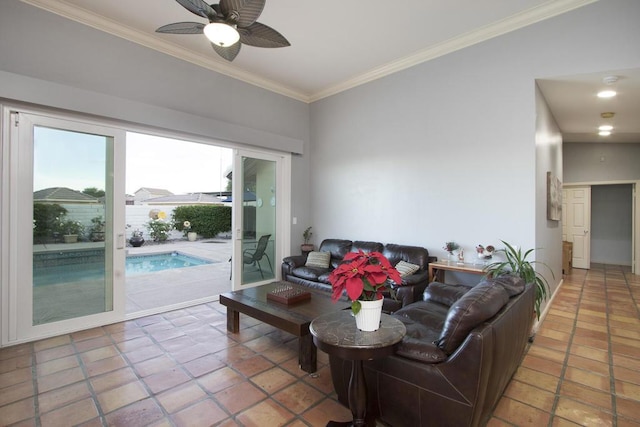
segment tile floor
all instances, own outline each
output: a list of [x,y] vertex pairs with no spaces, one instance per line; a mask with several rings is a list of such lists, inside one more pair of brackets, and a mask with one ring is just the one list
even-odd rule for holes
[[[294,337],[245,316],[241,316],[241,333],[227,335],[225,308],[216,302],[17,346],[0,349],[0,425],[19,426],[200,426],[324,426],[329,419],[347,420],[351,414],[335,400],[325,353],[319,352],[318,378],[311,377],[297,368],[297,343]],[[640,276],[628,274],[628,269],[610,266],[594,266],[590,271],[574,270],[565,281],[523,362],[496,408],[488,426],[560,426],[587,425],[640,426]]]

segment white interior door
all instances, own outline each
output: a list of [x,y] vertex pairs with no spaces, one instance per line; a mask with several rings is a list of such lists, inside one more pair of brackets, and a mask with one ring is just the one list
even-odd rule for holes
[[124,205],[124,173],[114,173],[116,165],[124,165],[124,132],[119,129],[31,112],[7,110],[4,115],[5,124],[9,123],[8,155],[3,160],[3,170],[8,171],[7,180],[3,180],[2,209],[2,247],[10,249],[2,254],[3,270],[7,268],[8,274],[2,276],[2,293],[11,297],[3,300],[2,344],[26,341],[122,320],[124,316]]
[[591,186],[581,186],[579,187],[570,187],[566,188],[567,204],[567,240],[573,243],[573,255],[572,264],[573,268],[590,269],[590,255],[591,201]]
[[288,219],[290,215],[290,171],[290,155],[265,153],[242,150],[235,150],[232,179],[233,221],[233,238],[234,242],[232,270],[232,286],[234,290],[271,282],[280,278],[282,257],[289,255],[289,242],[290,228]]

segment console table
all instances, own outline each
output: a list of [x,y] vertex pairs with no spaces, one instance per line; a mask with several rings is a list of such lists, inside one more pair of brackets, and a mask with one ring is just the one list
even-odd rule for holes
[[454,261],[438,261],[434,262],[430,262],[428,267],[429,275],[429,283],[435,280],[444,283],[444,275],[445,271],[461,272],[466,273],[482,275],[487,274],[484,270],[484,265],[469,263],[458,263]]
[[353,422],[344,423],[331,421],[326,426],[366,426],[365,418],[367,403],[367,393],[364,374],[363,361],[381,358],[392,355],[406,333],[406,328],[402,322],[386,314],[382,314],[380,327],[377,331],[369,332],[360,331],[356,326],[356,322],[349,309],[322,315],[312,321],[309,329],[316,347],[327,353],[352,362],[352,370],[349,383],[348,401],[353,417]]

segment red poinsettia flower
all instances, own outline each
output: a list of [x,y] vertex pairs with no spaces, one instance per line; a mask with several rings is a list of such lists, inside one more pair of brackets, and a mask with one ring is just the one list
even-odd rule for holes
[[[345,255],[344,262],[335,269],[330,275],[329,280],[332,284],[333,290],[332,298],[335,303],[343,294],[346,290],[347,295],[352,302],[356,302],[359,300],[367,300],[371,301],[382,298],[382,293],[389,285],[388,280],[392,280],[397,284],[401,284],[401,278],[400,274],[391,264],[385,256],[378,252],[365,253],[361,250],[358,252],[352,252]],[[359,307],[359,303],[355,305]]]

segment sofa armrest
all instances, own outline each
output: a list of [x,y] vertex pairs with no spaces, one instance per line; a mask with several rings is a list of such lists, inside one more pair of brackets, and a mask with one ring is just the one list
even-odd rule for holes
[[302,255],[296,255],[285,257],[282,262],[282,278],[284,279],[292,273],[293,269],[298,268],[296,267],[304,266],[306,262],[307,257],[306,253]]
[[428,284],[428,272],[423,272],[419,271],[411,275],[403,277],[402,285],[399,286],[392,283],[392,288],[396,294],[395,299],[401,304],[398,308],[403,307],[416,301],[422,300],[423,293]]

